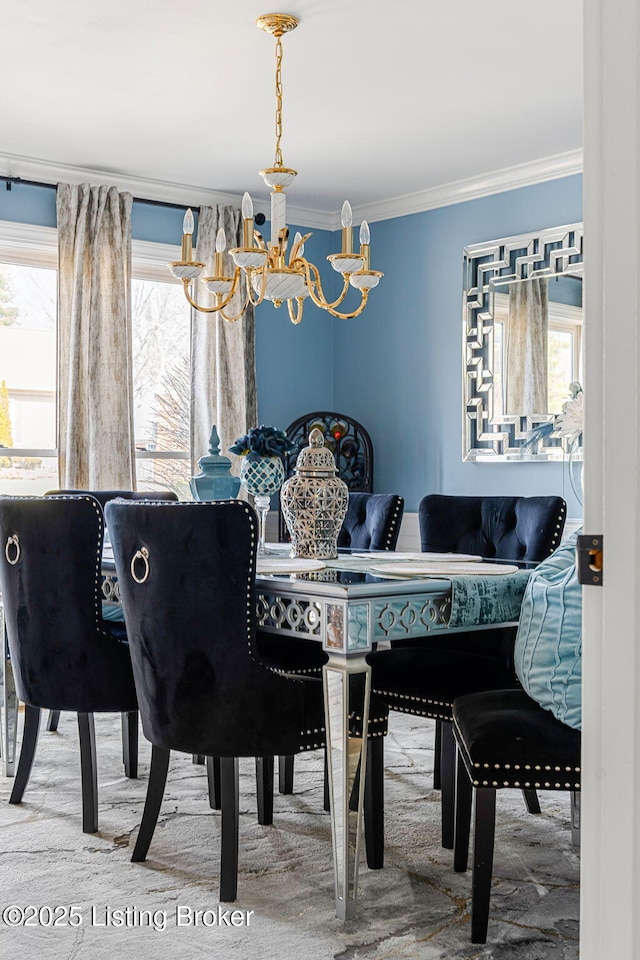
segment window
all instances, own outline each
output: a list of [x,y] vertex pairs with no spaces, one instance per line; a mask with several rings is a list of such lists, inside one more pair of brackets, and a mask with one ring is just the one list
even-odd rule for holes
[[[547,413],[558,414],[569,395],[569,384],[573,381],[581,381],[582,321],[582,307],[563,303],[550,298],[548,302],[548,400]],[[509,313],[509,295],[495,292],[493,306],[493,368],[494,382],[502,385],[502,389],[494,392],[494,415],[501,416],[504,411],[504,378],[506,330]]]
[[[56,423],[57,232],[53,229],[0,222],[0,493],[38,495],[58,486]],[[189,497],[190,461],[190,309],[179,284],[172,280],[165,263],[179,258],[179,250],[165,244],[133,242],[132,319],[135,451],[138,490],[172,489],[181,497]]]
[[172,280],[166,266],[167,261],[176,257],[164,244],[134,243],[132,298],[133,373],[134,391],[134,420],[137,480],[139,489],[173,489],[181,499],[189,498],[190,462],[190,367],[191,310],[184,296],[181,284]]
[[56,356],[57,246],[55,230],[3,223],[0,228],[0,492],[7,494],[40,494],[58,485],[56,438]]

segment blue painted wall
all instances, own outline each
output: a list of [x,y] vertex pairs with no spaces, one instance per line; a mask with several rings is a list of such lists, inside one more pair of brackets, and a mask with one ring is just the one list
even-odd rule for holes
[[[132,212],[132,238],[137,240],[180,245],[185,208],[177,207],[168,207],[134,201]],[[197,208],[194,212],[197,237]]]
[[49,227],[56,227],[56,190],[51,188],[16,184],[12,184],[11,190],[7,190],[4,184],[0,184],[0,220],[11,221]]
[[[298,325],[291,324],[286,305],[276,309],[271,303],[264,303],[256,309],[256,369],[258,393],[258,410],[260,422],[272,424],[284,428],[302,414],[323,410],[334,410],[334,332],[337,321],[306,299],[302,322]],[[335,286],[330,265],[326,261],[326,255],[336,251],[340,234],[314,229],[312,237],[305,246],[305,255],[318,266],[327,297],[336,297]],[[309,230],[299,225],[290,227],[292,237],[298,229],[303,235]],[[260,228],[265,236],[269,236],[269,223]]]
[[533,495],[555,493],[565,496],[569,504],[569,516],[581,516],[581,510],[571,494],[563,464],[475,464],[462,462],[462,252],[465,245],[582,220],[582,176],[574,176],[371,225],[372,266],[385,272],[384,281],[371,293],[369,306],[361,317],[336,326],[334,350],[334,396],[336,409],[352,414],[369,428],[375,444],[375,490],[403,494],[407,510],[414,510],[425,493]]

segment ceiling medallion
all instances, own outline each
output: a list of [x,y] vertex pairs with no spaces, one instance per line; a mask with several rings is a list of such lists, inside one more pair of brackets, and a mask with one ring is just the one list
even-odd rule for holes
[[[173,276],[181,281],[186,298],[195,309],[204,313],[219,313],[225,321],[236,321],[242,317],[250,304],[257,306],[266,299],[279,307],[286,301],[290,318],[294,324],[300,323],[306,298],[335,317],[346,319],[358,316],[366,306],[370,290],[377,286],[383,273],[370,269],[370,234],[367,222],[362,220],[359,236],[360,247],[357,253],[353,250],[352,214],[350,205],[346,200],[342,208],[342,251],[327,257],[334,270],[343,276],[343,288],[337,299],[330,301],[325,297],[317,267],[303,255],[305,244],[312,235],[296,233],[289,247],[289,230],[286,224],[286,196],[284,191],[294,180],[297,171],[284,166],[281,146],[282,132],[282,69],[283,51],[281,37],[298,26],[298,18],[287,14],[268,14],[257,18],[257,26],[276,38],[275,52],[276,58],[275,85],[276,100],[274,165],[259,172],[265,183],[271,190],[271,237],[268,243],[254,227],[253,204],[248,192],[242,198],[243,246],[228,251],[236,267],[232,276],[225,275],[224,258],[226,239],[223,227],[217,233],[214,277],[200,277],[206,265],[193,259],[192,237],[194,229],[194,218],[190,208],[184,216],[181,260],[168,264]],[[233,315],[225,312],[238,291],[243,273],[246,283],[246,294],[240,311]],[[360,305],[352,312],[342,312],[338,309],[345,300],[350,287],[360,291]],[[198,278],[216,302],[211,306],[200,305],[195,298],[194,283]]]

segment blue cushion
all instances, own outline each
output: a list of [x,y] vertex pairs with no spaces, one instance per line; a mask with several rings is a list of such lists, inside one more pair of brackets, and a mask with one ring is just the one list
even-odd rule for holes
[[111,603],[103,601],[102,604],[102,618],[107,621],[123,621],[124,619],[123,608],[121,604]]
[[515,645],[515,666],[518,677],[525,691],[544,708],[570,727],[581,730],[582,605],[582,589],[577,579],[575,556],[577,533],[570,537],[532,572],[524,596]]

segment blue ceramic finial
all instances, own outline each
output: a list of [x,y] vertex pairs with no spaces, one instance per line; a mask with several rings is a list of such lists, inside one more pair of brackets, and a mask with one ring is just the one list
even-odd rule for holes
[[198,462],[201,473],[191,479],[190,484],[192,495],[195,500],[205,501],[237,498],[241,480],[230,473],[231,462],[229,458],[220,455],[220,439],[215,424],[211,432],[209,443],[209,454],[200,458]]
[[[216,425],[214,423],[209,442],[209,454],[213,457],[217,457],[220,452],[220,439],[218,434]],[[229,463],[231,462],[225,458],[221,458]]]

